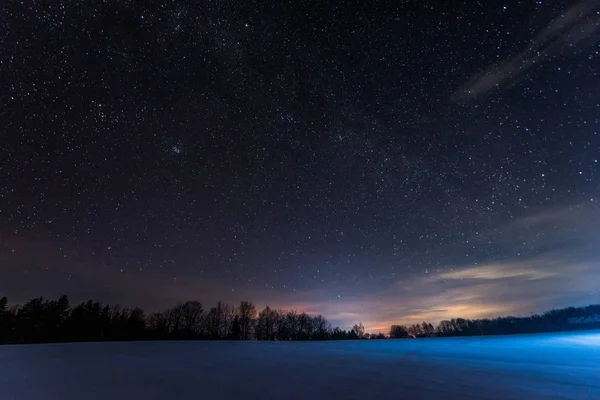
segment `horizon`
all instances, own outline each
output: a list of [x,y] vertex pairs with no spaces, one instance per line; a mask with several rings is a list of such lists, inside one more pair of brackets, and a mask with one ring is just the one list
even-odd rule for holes
[[[260,311],[268,307],[273,310],[282,311],[294,311],[298,313],[304,313],[312,317],[321,315],[326,318],[333,328],[337,327],[344,330],[351,330],[353,326],[360,323],[364,326],[366,333],[375,334],[382,333],[388,335],[391,326],[396,325],[407,327],[414,324],[430,323],[436,326],[442,321],[456,319],[479,320],[511,317],[522,318],[527,318],[536,315],[542,315],[553,310],[561,310],[571,308],[583,308],[587,307],[600,306],[600,303],[578,304],[563,305],[553,308],[536,311],[532,311],[526,314],[485,315],[477,317],[467,317],[459,315],[452,316],[441,320],[428,320],[422,319],[391,321],[385,321],[386,325],[379,325],[373,326],[370,322],[361,320],[352,320],[353,315],[347,315],[348,319],[339,319],[333,318],[321,312],[294,307],[286,306],[275,306],[268,304],[261,304],[255,303],[248,299],[240,301],[248,301],[256,307],[256,317]],[[62,296],[66,296],[69,300],[71,308],[80,304],[85,303],[90,300],[98,302],[104,306],[119,306],[123,308],[141,308],[145,313],[147,317],[156,312],[162,312],[186,301],[197,301],[201,303],[204,308],[204,314],[208,313],[208,311],[218,303],[208,304],[198,299],[184,299],[158,309],[149,309],[137,304],[128,304],[110,303],[104,302],[98,299],[85,299],[81,300],[75,299],[64,293],[55,297],[38,296],[19,302],[12,301],[7,297],[9,308],[13,307],[20,308],[29,301],[35,298],[42,298],[45,300],[57,300]],[[237,307],[240,302],[234,303],[223,300],[219,300],[219,302]],[[340,321],[346,321],[346,325],[338,322]]]

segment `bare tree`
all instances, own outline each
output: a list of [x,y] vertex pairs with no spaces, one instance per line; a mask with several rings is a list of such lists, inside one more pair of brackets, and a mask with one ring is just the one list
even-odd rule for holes
[[205,319],[205,327],[209,336],[210,337],[216,339],[223,338],[227,338],[231,336],[232,328],[235,315],[235,308],[231,305],[219,301],[215,307],[211,308]]
[[307,339],[310,335],[312,326],[311,325],[310,317],[305,313],[304,312],[298,315],[298,339]]
[[431,323],[423,322],[421,325],[421,327],[422,335],[426,337],[431,337],[435,336],[435,329],[433,325]]
[[450,336],[454,333],[454,329],[453,326],[450,321],[446,320],[442,320],[438,325],[436,331],[436,333],[440,335],[441,336]]
[[392,325],[390,329],[390,338],[407,338],[410,336],[406,327],[402,325]]
[[277,319],[276,323],[277,327],[277,340],[290,340],[292,333],[291,333],[287,318],[287,312],[284,310],[277,310]]
[[318,315],[312,319],[313,332],[315,339],[323,340],[328,338],[328,334],[332,328],[326,318],[321,315]]
[[237,309],[238,313],[240,328],[240,339],[245,340],[249,340],[251,336],[252,332],[253,322],[256,316],[256,308],[253,303],[246,301],[242,301]]
[[201,303],[197,301],[187,301],[179,306],[182,326],[182,328],[187,335],[193,335],[198,333],[201,325],[203,314],[204,309]]
[[204,327],[207,334],[209,338],[214,339],[219,338],[219,328],[221,323],[218,309],[213,306],[207,314],[204,320]]
[[294,310],[289,310],[286,314],[286,327],[289,333],[289,337],[293,340],[297,340],[299,336],[299,334],[298,313]]
[[422,329],[420,324],[414,324],[408,327],[408,334],[414,338],[422,337],[423,335]]
[[171,309],[167,310],[168,328],[169,332],[175,334],[179,334],[181,330],[182,322],[182,312],[181,303]]
[[224,324],[225,316],[224,304],[222,302],[218,302],[216,307],[211,308],[205,320],[205,326],[208,334],[211,338],[216,339],[223,337]]
[[166,336],[169,332],[169,318],[168,311],[164,312],[155,312],[148,316],[147,321],[147,325],[150,331],[155,335],[162,336]]
[[222,314],[220,334],[222,338],[230,338],[231,336],[233,321],[236,315],[235,308],[233,305],[225,303],[220,303],[222,308],[221,314]]
[[363,339],[365,334],[365,329],[361,322],[359,322],[359,324],[353,326],[352,330],[354,331],[359,339]]
[[276,324],[278,317],[278,312],[274,310],[268,306],[259,313],[257,323],[257,340],[273,340],[276,329]]

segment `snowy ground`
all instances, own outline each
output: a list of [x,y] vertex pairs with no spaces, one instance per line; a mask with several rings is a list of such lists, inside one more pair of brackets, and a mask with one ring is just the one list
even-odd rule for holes
[[0,346],[0,399],[109,399],[322,399],[400,399],[404,398],[445,399],[600,399],[600,331],[579,333],[512,336],[504,337],[330,342],[162,342],[106,343]]

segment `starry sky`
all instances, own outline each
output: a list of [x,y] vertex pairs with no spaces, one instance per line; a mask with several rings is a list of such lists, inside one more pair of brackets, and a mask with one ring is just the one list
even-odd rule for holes
[[220,300],[234,303],[246,298],[258,304],[323,314],[336,324],[347,326],[361,320],[369,330],[384,330],[392,323],[462,317],[525,315],[551,308],[600,302],[600,166],[600,0],[569,1],[386,1],[376,2],[149,0],[82,1],[6,1],[0,8],[0,293],[16,304],[38,295],[53,297],[65,292],[75,301],[88,298],[159,310],[181,300],[198,299],[208,306]]

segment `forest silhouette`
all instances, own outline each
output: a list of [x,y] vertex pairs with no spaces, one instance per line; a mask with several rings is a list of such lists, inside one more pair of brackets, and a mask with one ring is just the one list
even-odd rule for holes
[[243,301],[236,306],[219,301],[214,307],[207,309],[198,301],[186,301],[164,311],[147,314],[139,307],[129,308],[99,303],[91,300],[72,306],[67,296],[63,296],[56,300],[47,300],[41,297],[32,299],[22,306],[9,306],[7,297],[0,298],[0,344],[96,341],[169,340],[342,340],[439,337],[536,333],[600,328],[600,305],[594,305],[551,310],[543,314],[526,317],[502,317],[490,319],[467,319],[459,318],[441,321],[437,326],[426,322],[410,325],[391,325],[389,332],[367,333],[361,322],[347,330],[332,327],[325,317],[292,310],[280,310],[267,307],[259,311],[252,302]]

